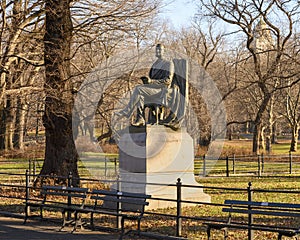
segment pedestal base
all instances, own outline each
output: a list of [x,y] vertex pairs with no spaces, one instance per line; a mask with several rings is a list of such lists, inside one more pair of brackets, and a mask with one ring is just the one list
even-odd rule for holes
[[[195,181],[194,174],[194,148],[193,141],[185,129],[174,131],[161,125],[147,125],[147,127],[138,129],[132,128],[128,132],[123,134],[120,140],[119,146],[120,150],[120,176],[122,183],[120,187],[120,191],[125,191],[150,194],[154,198],[163,198],[176,200],[177,196],[176,184],[179,177],[183,185],[190,185],[200,187],[201,185]],[[193,200],[201,202],[210,202],[210,196],[204,193],[202,188],[182,187],[182,200]],[[150,200],[149,209],[172,207],[176,207],[176,202],[172,202],[160,200]]]

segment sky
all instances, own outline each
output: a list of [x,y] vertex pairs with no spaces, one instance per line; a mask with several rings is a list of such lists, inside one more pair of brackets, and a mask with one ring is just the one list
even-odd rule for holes
[[165,4],[166,3],[171,3],[162,9],[162,17],[166,19],[171,21],[171,22],[175,28],[181,28],[181,27],[189,25],[192,17],[193,17],[197,10],[195,3],[194,2],[193,4],[191,0],[163,0]]

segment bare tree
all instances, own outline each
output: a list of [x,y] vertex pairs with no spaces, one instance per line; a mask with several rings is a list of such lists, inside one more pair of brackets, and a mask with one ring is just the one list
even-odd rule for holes
[[[45,23],[46,27],[44,40],[45,48],[44,54],[46,73],[46,80],[44,85],[46,97],[45,105],[44,124],[46,131],[46,145],[45,160],[41,174],[52,174],[65,176],[71,171],[75,177],[78,177],[77,163],[78,157],[75,147],[72,131],[72,121],[73,97],[72,93],[76,92],[73,85],[79,86],[86,75],[96,66],[101,62],[108,58],[113,51],[128,46],[129,41],[125,41],[129,33],[135,31],[135,22],[140,21],[152,12],[156,7],[155,1],[101,1],[99,2],[86,0],[84,1],[58,1],[48,0],[46,3],[46,19]],[[105,115],[105,110],[100,112]],[[100,46],[100,50],[96,48]]]
[[184,50],[188,57],[192,59],[197,60],[200,66],[207,70],[210,64],[214,61],[216,57],[220,52],[222,46],[224,42],[224,35],[219,29],[217,32],[217,24],[209,19],[205,18],[196,18],[193,22],[192,27],[186,29],[182,29],[179,34],[179,39],[182,46]]
[[[240,2],[236,1],[227,1],[213,0],[209,1],[199,0],[201,6],[205,8],[209,16],[218,18],[227,23],[236,26],[244,34],[246,42],[246,46],[250,54],[249,58],[251,59],[253,66],[253,78],[248,84],[257,86],[259,90],[262,94],[262,98],[259,100],[259,104],[254,121],[253,147],[252,152],[259,153],[259,138],[262,126],[262,117],[267,108],[273,93],[276,91],[278,85],[274,83],[279,79],[284,81],[288,76],[280,76],[279,67],[285,55],[287,42],[292,36],[294,24],[297,19],[296,15],[298,15],[299,5],[293,1],[279,1],[275,0],[269,1],[265,1],[249,0]],[[265,31],[270,32],[273,39],[272,43],[269,43],[267,48],[259,49],[255,44],[255,24],[259,21],[265,22],[265,28],[260,32],[265,35]],[[264,56],[270,55],[268,66],[265,63]],[[284,82],[279,86],[286,86],[289,84]]]
[[[71,19],[70,5],[70,1],[61,1],[47,0],[45,6],[46,13],[44,43],[44,55],[45,71],[46,77],[44,86],[46,98],[45,101],[45,110],[43,118],[46,134],[46,143],[45,158],[41,174],[52,174],[60,176],[67,176],[71,171],[73,176],[78,179],[78,174],[77,163],[78,157],[72,135],[72,106],[73,101],[72,90],[72,83],[70,79],[70,61],[71,43],[73,32],[73,27]],[[74,185],[79,181],[75,180]]]
[[[146,45],[152,44],[152,30],[159,26],[155,26],[159,3],[155,0],[149,0],[145,1],[137,1],[133,2],[123,1],[112,1],[108,4],[85,1],[85,8],[80,4],[75,3],[71,8],[74,25],[74,36],[72,58],[72,68],[73,82],[75,82],[76,88],[79,89],[82,82],[90,71],[98,66],[102,63],[108,62],[113,55],[121,51],[132,49],[132,50],[139,49]],[[101,140],[111,136],[110,119],[113,107],[111,102],[114,98],[116,101],[121,90],[120,87],[125,88],[121,91],[130,91],[134,85],[133,76],[129,75],[126,80],[122,80],[122,84],[111,88],[100,101],[96,115],[96,125],[101,126],[100,134],[97,138]],[[84,124],[89,128],[93,128],[93,123],[86,121]],[[86,16],[83,17],[82,12],[86,12]],[[94,116],[87,116],[88,120]],[[84,23],[89,20],[89,24]]]
[[[285,109],[285,111],[278,110],[279,114],[285,118],[290,128],[291,134],[291,138],[290,151],[294,152],[297,151],[297,146],[299,134],[300,124],[300,90],[299,83],[295,84],[300,76],[296,75],[288,79],[288,80],[292,85],[287,88],[281,90],[281,103],[280,109]],[[282,68],[281,71],[288,71],[290,74],[296,72],[300,65],[299,56],[299,33],[296,33],[289,43],[289,50],[290,56],[294,57],[288,60]]]
[[[0,116],[1,120],[0,127],[0,149],[11,149],[14,147],[13,142],[13,137],[16,129],[14,128],[22,118],[15,118],[16,108],[18,100],[15,93],[19,93],[18,99],[23,97],[21,96],[27,94],[35,88],[31,85],[27,85],[28,82],[21,77],[21,71],[26,72],[26,67],[23,65],[40,65],[40,54],[39,49],[40,45],[37,36],[40,32],[43,11],[41,9],[42,2],[38,0],[36,1],[24,1],[16,0],[7,2],[6,0],[2,1],[0,6],[1,24],[0,32],[1,44],[0,49],[1,53],[0,68]],[[21,128],[18,127],[19,132]],[[17,142],[19,143],[20,138]]]

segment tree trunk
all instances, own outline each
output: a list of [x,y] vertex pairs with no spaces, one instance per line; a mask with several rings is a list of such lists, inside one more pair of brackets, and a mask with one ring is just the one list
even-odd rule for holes
[[252,151],[256,154],[259,154],[259,144],[261,135],[262,125],[261,121],[264,113],[266,109],[268,104],[271,97],[271,95],[266,88],[267,87],[263,84],[260,84],[261,89],[264,94],[264,97],[262,102],[259,107],[256,117],[254,121],[253,141]]
[[261,128],[259,123],[254,123],[253,138],[252,152],[258,154],[259,154],[259,148],[260,136],[260,132]]
[[78,185],[78,171],[77,166],[78,156],[73,139],[72,128],[72,117],[73,97],[71,92],[70,69],[70,47],[72,35],[72,25],[70,11],[69,0],[47,0],[45,5],[46,9],[46,29],[44,37],[45,50],[44,54],[46,81],[44,86],[46,95],[45,104],[45,110],[43,118],[43,122],[45,127],[46,137],[46,144],[45,159],[41,174],[48,174],[62,176],[67,176],[71,171],[75,180],[72,185]]
[[271,143],[274,144],[278,143],[277,142],[277,122],[274,122],[273,127],[272,133],[271,137],[272,139]]
[[266,150],[266,146],[265,133],[265,127],[262,127],[260,131],[260,143],[259,145],[263,152]]
[[269,154],[271,152],[272,146],[272,141],[274,120],[274,96],[272,95],[270,99],[270,105],[268,115],[268,129],[266,139],[266,150]]
[[14,134],[15,128],[14,130],[15,122],[15,103],[12,97],[13,96],[7,96],[6,116],[5,135],[5,150],[11,150],[14,148],[13,143]]
[[24,149],[24,139],[25,131],[26,119],[26,115],[28,108],[28,106],[24,100],[25,99],[21,99],[21,97],[18,97],[17,102],[16,122],[15,128],[14,141],[14,147],[15,147],[22,150]]
[[299,127],[297,124],[293,127],[292,132],[292,137],[290,146],[290,150],[291,152],[295,152],[297,151],[298,135]]
[[0,150],[5,150],[5,140],[6,126],[5,128],[6,124],[6,113],[4,107],[4,105],[1,105],[0,108]]
[[266,138],[266,151],[270,154],[272,151],[272,138],[268,135]]

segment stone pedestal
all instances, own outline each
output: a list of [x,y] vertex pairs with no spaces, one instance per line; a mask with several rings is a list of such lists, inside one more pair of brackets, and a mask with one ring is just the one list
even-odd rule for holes
[[[143,128],[129,128],[128,131],[122,134],[119,144],[120,175],[122,182],[120,191],[136,192],[149,194],[156,198],[163,198],[176,199],[176,186],[167,186],[176,184],[179,177],[184,185],[201,186],[194,180],[194,148],[193,141],[185,129],[175,131],[160,125],[148,125]],[[202,188],[182,188],[182,200],[193,200],[203,202],[210,202],[210,196],[204,193]],[[150,200],[149,209],[172,207],[176,207],[176,202],[159,201],[155,200]]]

